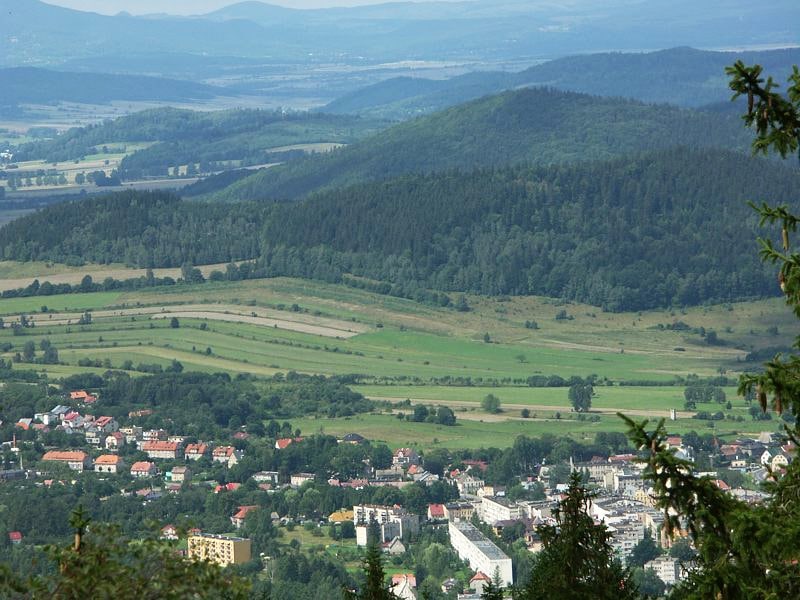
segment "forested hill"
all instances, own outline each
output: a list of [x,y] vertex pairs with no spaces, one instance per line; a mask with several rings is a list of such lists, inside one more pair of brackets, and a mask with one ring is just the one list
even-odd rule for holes
[[749,136],[738,118],[660,105],[648,105],[628,100],[604,98],[540,88],[533,88],[491,96],[395,126],[377,135],[325,156],[314,156],[256,174],[238,182],[216,195],[219,200],[243,200],[297,198],[318,190],[383,179],[407,173],[422,173],[457,168],[463,169],[519,163],[554,164],[572,161],[605,159],[633,152],[671,147],[682,144],[693,147],[748,148]]
[[261,243],[259,238],[264,214],[245,204],[218,206],[185,202],[170,194],[157,192],[135,192],[131,191],[102,197],[55,204],[28,216],[9,223],[0,230],[0,242],[5,256],[15,256],[19,260],[35,260],[42,256],[60,256],[59,261],[80,264],[84,262],[107,263],[121,261],[131,265],[154,266],[176,266],[188,262],[195,264],[208,264],[235,259],[253,258],[258,256]]
[[302,155],[302,150],[280,151],[288,146],[294,149],[296,144],[349,143],[370,135],[383,128],[386,124],[356,116],[270,110],[241,109],[207,112],[168,108],[159,108],[139,112],[114,120],[91,126],[72,129],[52,139],[25,144],[15,149],[15,160],[43,159],[52,162],[77,159],[95,153],[105,145],[114,143],[147,142],[152,144],[125,157],[118,168],[121,179],[137,179],[143,176],[164,176],[169,168],[178,165],[199,164],[201,173],[229,168],[226,161],[239,161],[240,165],[254,165],[285,160],[287,152]]
[[256,273],[262,276],[286,275],[340,281],[349,274],[369,278],[369,288],[416,298],[422,288],[490,294],[535,294],[589,302],[611,310],[632,310],[759,297],[777,292],[773,273],[759,262],[756,251],[757,219],[745,201],[763,198],[790,198],[800,184],[800,174],[781,164],[729,152],[681,148],[600,162],[544,167],[531,166],[410,176],[318,194],[300,202],[288,204],[243,203],[213,204],[180,201],[164,194],[127,194],[54,206],[0,228],[0,247],[4,259],[122,261],[141,266],[176,266],[186,261],[196,264],[258,257]]

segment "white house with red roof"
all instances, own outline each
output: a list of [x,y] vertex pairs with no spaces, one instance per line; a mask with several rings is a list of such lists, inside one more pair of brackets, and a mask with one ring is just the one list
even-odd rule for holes
[[225,463],[228,467],[232,467],[237,464],[244,454],[232,446],[219,446],[212,451],[212,461],[220,463]]
[[81,402],[87,404],[91,404],[97,401],[97,397],[89,393],[85,390],[79,390],[70,392],[70,399],[74,401]]
[[236,513],[231,517],[231,522],[235,528],[240,529],[244,524],[246,518],[249,513],[260,508],[256,505],[247,505],[243,506],[239,506]]
[[17,531],[13,531],[8,533],[8,538],[11,544],[19,544],[23,541],[23,536],[21,532]]
[[119,431],[115,431],[107,436],[105,440],[105,446],[106,450],[119,450],[126,443],[126,439],[125,434]]
[[110,473],[115,474],[123,472],[126,467],[125,461],[118,455],[107,454],[99,456],[94,462],[94,471],[100,473]]
[[416,578],[414,574],[405,574],[401,573],[392,575],[391,591],[399,600],[416,600],[417,596],[415,591],[416,587]]
[[140,461],[134,463],[131,467],[130,472],[132,477],[139,478],[143,478],[155,476],[158,472],[156,465],[154,463],[146,461]]
[[485,587],[491,582],[491,578],[480,570],[470,579],[469,586],[478,594],[482,595]]
[[82,451],[61,451],[53,450],[44,454],[41,461],[50,462],[55,462],[68,465],[71,470],[81,472],[89,468],[91,464],[90,458],[88,454]]
[[96,419],[95,420],[93,425],[99,430],[105,433],[112,433],[118,431],[119,425],[117,421],[113,417],[109,416],[101,416]]
[[191,443],[186,446],[184,454],[186,460],[198,460],[207,454],[209,447],[207,444],[200,442],[196,443]]
[[427,511],[427,516],[429,520],[443,520],[447,518],[445,512],[445,508],[443,504],[429,504]]
[[305,439],[302,437],[296,437],[294,438],[281,438],[277,439],[275,445],[275,449],[282,450],[286,448],[293,443],[301,442]]
[[152,459],[177,459],[181,448],[180,444],[176,442],[163,441],[157,440],[143,442],[141,449]]

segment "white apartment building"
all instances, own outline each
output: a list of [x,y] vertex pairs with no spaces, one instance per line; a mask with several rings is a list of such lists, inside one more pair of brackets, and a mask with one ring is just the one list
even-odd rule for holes
[[456,522],[451,521],[448,526],[451,545],[461,559],[467,562],[472,570],[493,574],[498,571],[503,587],[511,586],[513,582],[512,560],[506,555],[492,542],[470,523],[462,521]]
[[353,507],[353,519],[356,526],[356,532],[357,546],[367,546],[368,528],[372,522],[376,523],[380,532],[381,542],[387,542],[397,537],[402,538],[407,535],[413,535],[419,531],[419,516],[408,513],[404,508],[373,505],[359,505]]
[[485,523],[493,525],[499,521],[505,521],[519,519],[524,517],[522,507],[504,497],[492,496],[484,496],[478,508],[479,512],[479,518]]

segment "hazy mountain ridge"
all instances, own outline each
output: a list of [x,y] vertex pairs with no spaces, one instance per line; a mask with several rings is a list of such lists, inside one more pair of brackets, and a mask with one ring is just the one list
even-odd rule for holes
[[393,78],[350,93],[330,103],[322,109],[326,112],[367,114],[390,118],[404,118],[441,109],[485,95],[525,86],[543,85],[569,91],[632,98],[647,102],[669,103],[689,107],[697,107],[729,100],[730,94],[723,69],[740,58],[748,64],[762,64],[767,72],[789,74],[793,64],[800,62],[800,48],[768,51],[714,52],[682,47],[648,53],[605,53],[564,57],[535,66],[519,73],[477,72],[444,80]]
[[[704,44],[715,45],[797,41],[786,25],[792,15],[800,15],[800,7],[790,0],[779,0],[757,6],[743,0],[711,0],[701,5],[687,0],[631,4],[622,0],[604,3],[602,10],[584,0],[563,5],[541,5],[511,1],[491,2],[487,0],[459,3],[399,3],[352,9],[296,11],[248,3],[194,18],[106,16],[54,7],[35,0],[0,0],[3,19],[0,23],[0,60],[10,67],[25,64],[56,64],[76,58],[140,52],[142,48],[155,52],[256,57],[309,59],[309,55],[372,60],[393,60],[524,56],[551,56],[613,48],[632,49]],[[692,26],[685,26],[685,14],[693,14]],[[619,35],[627,27],[628,35]]]
[[3,105],[12,106],[23,104],[47,104],[61,102],[71,102],[93,104],[103,104],[116,100],[177,102],[189,100],[206,99],[231,93],[223,88],[186,81],[154,77],[100,73],[81,73],[57,71],[29,67],[0,69],[0,86]]

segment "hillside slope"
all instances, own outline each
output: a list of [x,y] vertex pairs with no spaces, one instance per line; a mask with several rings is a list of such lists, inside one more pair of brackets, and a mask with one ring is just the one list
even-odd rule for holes
[[632,152],[671,147],[677,145],[747,149],[748,135],[737,118],[691,111],[663,105],[655,106],[627,100],[602,98],[541,88],[531,88],[484,98],[395,126],[377,135],[325,156],[318,156],[256,174],[235,184],[214,197],[225,200],[274,199],[300,197],[313,191],[361,182],[379,180],[407,173],[431,172],[454,168],[467,169],[527,162],[542,164],[604,159]]
[[286,275],[333,281],[346,281],[381,292],[415,298],[430,298],[425,289],[488,294],[533,294],[588,302],[612,310],[634,310],[768,296],[778,292],[773,273],[758,261],[755,240],[758,220],[745,201],[763,198],[789,198],[800,185],[800,173],[779,163],[729,152],[680,148],[607,161],[544,167],[521,167],[407,176],[318,194],[300,202],[283,204],[251,203],[214,204],[182,201],[163,194],[126,194],[53,206],[0,228],[0,257],[17,260],[124,262],[140,266],[163,267],[258,258],[252,273],[262,277]]

